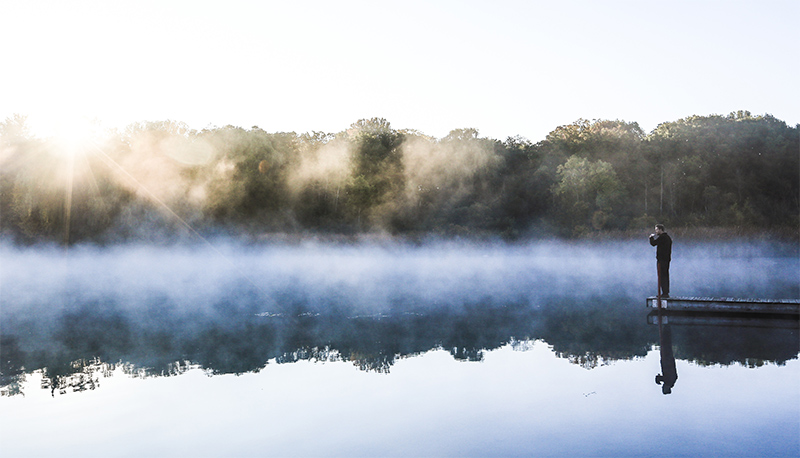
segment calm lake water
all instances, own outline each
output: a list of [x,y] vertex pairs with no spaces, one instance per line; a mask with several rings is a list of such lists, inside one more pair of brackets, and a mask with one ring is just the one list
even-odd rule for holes
[[[541,242],[520,245],[439,243],[422,246],[370,243],[352,245],[309,242],[295,245],[130,246],[60,249],[0,247],[0,371],[0,456],[370,456],[800,456],[800,334],[796,317],[753,318],[658,315],[644,305],[656,288],[654,253],[646,240],[602,244]],[[671,271],[673,295],[784,298],[800,298],[798,248],[765,243],[683,244],[676,240]]]

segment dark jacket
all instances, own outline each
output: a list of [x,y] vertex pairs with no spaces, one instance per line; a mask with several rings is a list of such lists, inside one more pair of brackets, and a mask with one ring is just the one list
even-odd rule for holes
[[670,236],[665,232],[660,235],[655,235],[650,237],[650,243],[652,246],[656,246],[656,260],[661,261],[667,262],[671,261],[671,255],[672,241]]

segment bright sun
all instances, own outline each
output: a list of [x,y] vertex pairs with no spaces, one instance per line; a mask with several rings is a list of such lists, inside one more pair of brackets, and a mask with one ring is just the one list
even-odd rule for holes
[[74,154],[80,150],[90,146],[102,133],[99,122],[80,115],[60,114],[32,116],[27,119],[27,123],[33,134],[42,139],[54,142],[59,152],[68,155]]

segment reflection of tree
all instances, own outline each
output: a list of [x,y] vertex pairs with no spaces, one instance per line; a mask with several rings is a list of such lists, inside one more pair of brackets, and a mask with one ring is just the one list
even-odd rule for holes
[[68,391],[79,392],[96,389],[99,385],[99,375],[108,376],[113,371],[114,365],[101,362],[98,358],[90,360],[77,360],[61,367],[57,366],[49,367],[45,368],[43,375],[41,386],[44,389],[50,389],[52,395],[55,395],[56,389],[60,394],[64,394]]
[[25,363],[24,354],[20,349],[18,343],[19,339],[14,336],[0,336],[0,395],[7,396],[11,396],[21,394],[21,385],[25,378],[25,372],[23,368]]
[[642,316],[639,309],[625,299],[613,300],[595,298],[579,304],[573,301],[555,300],[544,310],[540,338],[550,343],[557,355],[583,367],[589,369],[605,364],[609,361],[628,359],[646,355],[649,348],[650,333],[642,323]]
[[95,389],[100,381],[98,374],[109,373],[121,366],[124,373],[134,376],[166,376],[182,373],[189,364],[196,364],[215,374],[259,371],[271,359],[280,364],[301,361],[349,361],[362,370],[387,372],[398,359],[440,348],[448,350],[457,359],[480,362],[484,351],[530,337],[534,314],[528,305],[480,303],[461,305],[446,304],[436,311],[404,312],[376,317],[351,317],[338,311],[324,314],[302,312],[302,304],[279,316],[259,316],[255,312],[249,298],[216,305],[212,313],[203,314],[180,312],[160,298],[146,301],[144,313],[126,311],[112,300],[102,303],[92,301],[72,306],[55,318],[53,327],[37,327],[38,321],[30,320],[24,326],[35,331],[25,335],[4,337],[3,391],[16,395],[20,389],[14,387],[26,371],[43,370],[43,387],[62,393]]
[[672,338],[676,348],[675,357],[687,360],[703,366],[741,364],[748,367],[758,367],[768,363],[782,365],[789,360],[796,359],[800,350],[800,328],[761,328],[741,326],[696,326],[672,326]]
[[572,363],[580,366],[586,369],[591,369],[602,366],[607,364],[609,361],[598,354],[587,352],[587,353],[580,355],[558,354],[559,357],[566,358]]
[[83,305],[77,310],[64,313],[60,320],[60,326],[54,336],[70,353],[79,354],[83,358],[91,358],[98,357],[107,361],[115,361],[119,355],[124,354],[132,345],[132,340],[131,320],[114,307],[113,303],[104,303],[90,302]]
[[[525,347],[520,343],[540,339],[551,345],[556,355],[589,369],[610,361],[645,355],[657,337],[647,325],[641,305],[620,300],[595,300],[580,302],[557,297],[533,307],[525,302],[498,304],[487,301],[440,303],[435,306],[401,304],[378,316],[350,316],[344,303],[325,304],[325,313],[315,311],[311,305],[289,294],[283,299],[295,302],[281,314],[259,314],[259,298],[244,293],[204,311],[177,308],[166,299],[155,296],[129,308],[112,300],[77,302],[53,317],[27,316],[2,317],[4,334],[2,338],[2,394],[18,395],[26,373],[43,371],[43,387],[61,393],[96,389],[103,376],[119,369],[128,376],[141,377],[177,375],[197,366],[213,374],[257,372],[270,360],[280,364],[301,361],[348,361],[362,370],[388,373],[397,360],[442,348],[459,361],[481,361],[485,352],[508,344]],[[676,357],[727,364],[738,362],[754,366],[766,360],[781,363],[798,355],[798,330],[738,331],[731,332],[681,329],[675,332]]]

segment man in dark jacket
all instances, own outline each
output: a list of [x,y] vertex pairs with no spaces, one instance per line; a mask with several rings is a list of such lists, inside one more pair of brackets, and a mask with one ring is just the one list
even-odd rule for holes
[[650,235],[649,240],[651,245],[656,247],[657,271],[660,275],[661,297],[669,297],[670,286],[669,275],[669,267],[671,259],[672,239],[667,233],[663,224],[657,224],[655,227],[655,233]]

